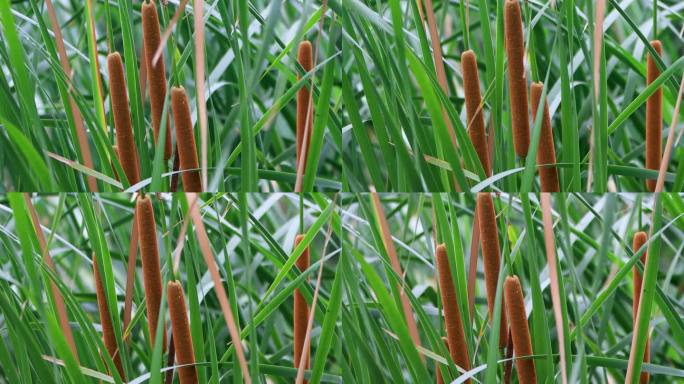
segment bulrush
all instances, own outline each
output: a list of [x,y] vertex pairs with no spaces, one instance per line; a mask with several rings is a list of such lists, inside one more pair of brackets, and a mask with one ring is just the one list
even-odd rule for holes
[[510,276],[506,278],[504,285],[504,291],[506,302],[506,308],[511,326],[511,335],[513,343],[513,349],[516,357],[515,361],[519,383],[524,384],[536,384],[536,374],[533,360],[529,358],[520,358],[533,355],[531,340],[526,316],[524,299],[520,282],[517,276]]
[[[478,193],[477,198],[476,207],[479,220],[479,226],[484,266],[485,285],[489,312],[489,319],[492,320],[493,316],[498,278],[500,270],[500,258],[497,222],[492,199],[490,193]],[[506,314],[502,310],[500,322],[499,348],[506,348],[508,335]],[[505,307],[505,299],[502,297],[501,309]]]
[[[636,266],[633,269],[633,320],[635,329],[634,330],[636,333],[636,324],[643,277]],[[633,251],[636,252],[646,243],[647,235],[645,232],[641,231],[634,234],[633,243]],[[647,340],[643,361],[646,363],[650,362],[650,336]],[[640,378],[640,383],[644,384],[649,382],[649,374],[646,372],[642,372]],[[645,266],[647,258],[647,253],[645,250],[641,257],[641,261]]]
[[[159,135],[161,124],[164,102],[166,95],[166,81],[165,66],[162,55],[154,66],[153,61],[154,54],[161,41],[160,27],[155,1],[144,1],[141,9],[142,17],[143,38],[145,47],[144,52],[144,56],[150,91],[150,102],[155,141],[155,145]],[[167,118],[167,123],[165,139],[164,156],[165,161],[169,159],[172,151],[170,130],[169,125],[169,119]]]
[[[660,87],[646,100],[646,169],[659,170],[661,160],[662,142],[662,88]],[[650,53],[647,57],[647,85],[651,83],[661,74],[654,59]],[[653,40],[651,45],[658,55],[662,55],[662,46],[660,40]],[[647,187],[651,192],[655,192],[656,180],[650,178],[647,182]]]
[[110,312],[108,308],[103,282],[100,274],[96,257],[93,254],[93,261],[94,277],[96,289],[96,295],[104,343],[107,350],[112,359],[121,378],[125,381],[125,376],[112,324]]
[[467,118],[467,124],[469,136],[479,158],[486,175],[491,177],[491,168],[485,130],[485,126],[482,108],[482,103],[476,56],[472,50],[468,50],[462,53],[461,62],[463,76],[464,90]]
[[109,74],[110,96],[115,129],[116,130],[117,154],[119,161],[128,181],[132,185],[140,182],[140,175],[138,167],[138,155],[136,146],[134,140],[127,93],[122,60],[119,52],[113,52],[107,56],[107,65]]
[[[184,192],[202,192],[202,187],[200,179],[198,159],[189,105],[187,95],[183,87],[173,87],[171,91],[171,97],[177,143],[178,156],[180,161],[180,169],[182,172],[183,186]],[[194,171],[186,171],[192,169]]]
[[[299,89],[297,97],[296,143],[297,161],[298,168],[301,161],[306,164],[310,141],[313,129],[313,101],[310,92],[306,85]],[[306,72],[310,72],[313,67],[313,61],[312,46],[309,41],[302,41],[299,46],[298,51],[298,63]],[[305,130],[308,126],[308,133],[306,139],[306,149],[307,153],[302,154],[304,143]],[[298,79],[302,78],[298,74]]]
[[[145,292],[148,324],[152,347],[154,347],[162,292],[162,282],[160,264],[157,241],[155,219],[151,200],[146,196],[138,198],[137,204],[138,228],[143,278],[143,283]],[[163,337],[163,349],[166,345],[166,334],[164,325],[162,333]]]
[[508,61],[508,78],[509,82],[511,115],[513,140],[515,152],[521,157],[526,157],[528,150],[530,140],[529,127],[527,89],[524,65],[524,41],[523,30],[520,6],[517,0],[506,0],[505,5],[504,23],[505,29],[505,45]]
[[[560,188],[557,170],[555,166],[551,167],[544,165],[551,164],[556,164],[554,141],[548,105],[548,101],[545,101],[541,125],[541,133],[537,155],[537,162],[539,166],[541,192],[559,192]],[[531,94],[533,119],[536,118],[539,105],[543,91],[543,83],[539,82],[534,82],[531,87]]]
[[185,299],[182,287],[180,283],[176,281],[169,281],[167,285],[167,293],[170,316],[177,365],[188,365],[178,369],[180,382],[182,384],[194,384],[198,383],[193,347],[189,324],[186,313]]
[[[294,296],[294,316],[293,320],[294,338],[294,364],[295,368],[299,367],[301,361],[307,329],[307,325],[309,316],[309,307],[304,297],[299,289],[295,289]],[[297,268],[302,272],[309,268],[310,260],[308,246],[299,257],[296,262]],[[300,234],[295,237],[295,247],[302,241],[304,235]],[[305,368],[309,369],[310,361],[309,351],[306,351],[306,361]],[[305,379],[304,383],[308,383]]]
[[439,244],[436,249],[436,258],[439,286],[442,301],[448,344],[450,354],[453,362],[466,371],[470,369],[470,363],[468,351],[464,333],[463,323],[457,300],[457,296],[453,280],[446,249],[444,244]]

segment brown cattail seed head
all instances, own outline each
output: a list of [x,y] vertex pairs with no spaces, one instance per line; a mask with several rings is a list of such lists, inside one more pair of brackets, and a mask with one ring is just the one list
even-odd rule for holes
[[[175,126],[177,147],[180,164],[180,169],[182,173],[184,192],[202,192],[202,187],[200,179],[198,159],[188,99],[184,88],[180,87],[173,87],[171,91],[171,97]],[[194,171],[186,171],[192,169]]]
[[[537,162],[539,166],[541,192],[559,192],[560,188],[557,170],[555,166],[551,167],[544,165],[556,163],[555,149],[548,103],[547,99],[544,104],[544,108],[541,125],[541,133],[537,155]],[[538,82],[531,85],[531,94],[533,119],[536,119],[537,113],[543,90],[543,83]]]
[[476,56],[472,50],[468,50],[462,53],[461,61],[463,77],[465,101],[466,106],[468,134],[480,160],[486,176],[491,176],[491,168],[485,130],[485,126],[482,108],[482,103]]
[[[308,152],[313,129],[313,102],[310,91],[305,84],[299,90],[297,96],[297,119],[296,121],[297,165],[302,161],[306,164],[307,158],[306,153],[302,155],[304,143],[305,130],[309,131],[308,132],[306,140]],[[306,72],[310,72],[313,67],[313,61],[312,46],[309,41],[302,41],[299,46],[298,51],[298,63]],[[298,79],[302,78],[298,74]]]
[[[476,205],[479,222],[479,226],[484,266],[485,285],[487,298],[490,322],[493,317],[497,285],[500,268],[500,259],[498,234],[498,230],[495,211],[490,193],[478,193]],[[501,311],[499,347],[504,348],[507,343],[508,334],[507,329],[507,320],[505,312]],[[505,299],[502,298],[501,308],[505,308]]]
[[506,302],[506,307],[511,327],[511,335],[513,343],[513,348],[516,358],[515,360],[519,382],[527,384],[532,384],[536,383],[536,376],[534,363],[532,359],[520,357],[532,356],[533,354],[530,335],[526,316],[524,298],[520,282],[517,276],[510,276],[505,279],[504,291]]
[[96,257],[93,254],[94,281],[95,279],[97,301],[103,335],[103,340],[108,353],[111,357],[121,378],[125,380],[125,375],[118,348],[111,318],[111,315],[108,307],[102,278],[100,274]]
[[[636,325],[641,291],[642,283],[642,276],[636,265],[633,269],[633,319],[635,329]],[[633,241],[633,251],[636,252],[647,242],[647,236],[646,232],[641,231],[634,234]],[[643,361],[647,363],[650,362],[650,336],[647,340]],[[649,374],[646,372],[642,372],[640,378],[640,383],[644,384],[649,382]],[[647,260],[647,253],[645,250],[640,258],[642,263],[645,265]]]
[[[160,26],[156,6],[154,1],[143,2],[141,10],[142,16],[143,39],[145,47],[144,51],[146,68],[150,90],[150,102],[155,142],[156,144],[160,130],[165,96],[166,94],[166,82],[165,67],[163,56],[158,59],[155,65],[153,65],[153,58],[155,53],[161,42],[161,37]],[[164,156],[165,161],[169,159],[172,151],[170,130],[169,125],[169,119],[167,118],[167,123],[165,139]]]
[[167,285],[167,293],[171,324],[175,349],[176,361],[178,365],[189,365],[184,367],[179,368],[179,378],[181,384],[194,384],[198,383],[197,371],[195,366],[190,364],[194,364],[195,360],[189,323],[186,313],[185,299],[181,284],[175,281],[170,281]]
[[[295,289],[294,296],[294,317],[293,321],[294,339],[294,364],[295,368],[299,367],[302,357],[302,351],[304,347],[309,315],[309,309],[308,304],[299,289]],[[296,262],[297,268],[301,271],[308,269],[310,262],[309,249],[307,247],[298,258]],[[295,247],[302,241],[304,235],[300,234],[295,237]],[[310,361],[309,351],[306,351],[306,361],[305,368],[309,369]],[[307,383],[306,379],[304,382]]]
[[138,154],[133,135],[128,98],[126,88],[126,81],[124,75],[124,69],[121,57],[118,52],[113,52],[107,56],[107,65],[109,74],[110,96],[115,129],[116,130],[117,154],[119,161],[128,181],[132,185],[140,182],[140,175],[138,167]]
[[[662,88],[658,87],[656,91],[647,99],[646,104],[646,168],[656,170],[660,168],[662,145]],[[647,57],[647,85],[652,83],[661,74],[654,59],[650,53]],[[660,57],[662,54],[662,46],[660,40],[655,40],[650,43]],[[654,192],[657,180],[647,180],[647,186],[649,191]]]
[[450,353],[454,363],[462,368],[466,371],[470,369],[470,361],[464,331],[462,319],[457,300],[457,296],[454,284],[447,254],[444,244],[439,244],[436,249],[436,260],[440,292],[442,300],[448,344]]
[[523,29],[520,6],[517,0],[506,0],[505,7],[504,21],[505,31],[505,45],[508,61],[508,74],[510,94],[511,118],[513,139],[515,152],[521,157],[526,157],[528,151],[530,139],[529,128],[527,90],[526,79],[524,65],[524,40]]
[[[145,292],[148,324],[152,347],[154,346],[156,334],[162,291],[162,283],[161,272],[156,233],[156,227],[154,213],[151,200],[146,196],[139,198],[137,202],[138,228],[144,288]],[[164,325],[164,329],[162,332],[164,349],[166,344],[166,334]]]

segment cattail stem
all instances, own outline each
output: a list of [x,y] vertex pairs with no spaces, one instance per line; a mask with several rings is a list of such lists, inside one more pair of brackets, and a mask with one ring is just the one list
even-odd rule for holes
[[[541,124],[541,133],[537,155],[537,162],[539,167],[541,192],[559,192],[560,190],[557,170],[555,166],[547,166],[550,164],[556,164],[555,148],[548,104],[548,100],[545,100],[543,114]],[[531,87],[531,94],[533,119],[536,119],[540,101],[543,91],[543,83],[539,82],[534,82]]]
[[[484,267],[485,284],[490,322],[493,318],[498,278],[500,271],[500,252],[496,216],[491,195],[488,193],[478,193],[476,205],[479,221],[479,225]],[[499,348],[503,348],[507,345],[508,329],[506,314],[502,310],[500,322],[500,327]],[[501,309],[505,307],[505,299],[502,297]]]
[[185,192],[202,192],[202,187],[200,179],[198,158],[188,100],[185,90],[181,87],[173,87],[171,91],[171,96],[177,143],[178,155],[180,162],[180,170],[182,171],[183,187]]
[[436,260],[440,292],[442,300],[447,337],[450,355],[454,363],[466,371],[470,369],[470,363],[461,314],[458,304],[456,291],[453,280],[445,245],[441,244],[436,247]]
[[100,274],[96,257],[93,254],[93,261],[94,277],[96,289],[96,295],[104,343],[108,353],[111,357],[121,378],[125,381],[125,375],[118,348],[111,318],[111,315],[107,303],[103,282]]
[[[151,345],[154,347],[162,293],[162,282],[160,264],[156,234],[156,227],[154,213],[151,201],[147,195],[139,198],[137,202],[138,228],[144,288],[145,290],[148,324],[151,341]],[[164,325],[163,336],[163,349],[166,345],[166,334]]]
[[181,284],[175,281],[169,281],[167,285],[167,293],[170,316],[175,350],[176,362],[179,365],[189,365],[184,367],[179,368],[179,378],[181,384],[196,384],[198,380],[195,364],[195,360],[189,323],[186,313],[185,299]]
[[483,106],[480,89],[476,55],[472,50],[463,52],[461,59],[465,100],[467,116],[467,125],[469,136],[480,160],[486,176],[491,176],[492,171],[490,163],[482,107]]
[[513,340],[513,347],[516,358],[515,360],[519,382],[522,384],[536,384],[536,374],[533,360],[525,357],[533,355],[531,340],[526,316],[524,299],[520,282],[517,276],[508,276],[504,284],[504,292],[506,300],[506,308],[511,325],[511,336]]
[[[298,368],[302,358],[306,335],[309,315],[309,309],[308,304],[299,289],[295,289],[294,296],[294,316],[293,321],[294,337],[294,366]],[[302,272],[309,268],[310,262],[309,249],[307,247],[298,258],[296,262],[297,268]],[[295,237],[295,247],[302,241],[304,235],[300,234]],[[305,367],[308,369],[310,365],[310,356],[309,351],[306,351],[306,363]],[[304,383],[308,383],[305,379]]]
[[[155,142],[157,142],[161,125],[162,116],[166,94],[166,82],[165,65],[162,57],[153,65],[153,60],[154,54],[161,41],[161,36],[159,20],[155,2],[152,0],[148,2],[143,2],[141,10],[144,46],[144,55],[147,75],[150,88],[150,102]],[[167,117],[166,124],[166,128],[164,152],[164,159],[167,160],[171,157],[171,138],[169,124],[169,120]]]
[[528,150],[530,141],[528,111],[527,86],[524,65],[524,39],[521,12],[518,0],[506,0],[505,5],[504,23],[505,31],[505,47],[508,60],[508,75],[510,94],[510,99],[512,130],[514,146],[515,152],[521,157],[526,157]]
[[[634,332],[636,332],[637,322],[637,318],[641,293],[642,283],[643,277],[636,266],[633,269],[633,312]],[[646,232],[641,231],[634,234],[633,243],[633,251],[636,252],[646,243],[647,237]],[[643,360],[646,363],[650,362],[650,338],[648,336]],[[648,383],[649,379],[649,373],[641,371],[640,382],[642,384]],[[647,253],[645,250],[640,259],[645,266],[647,259]]]
[[[305,85],[299,89],[297,96],[297,108],[296,131],[297,169],[301,161],[306,165],[308,151],[313,128],[313,102],[310,90]],[[299,46],[298,51],[298,62],[305,72],[310,72],[313,68],[313,61],[312,46],[309,41],[302,41]],[[306,153],[302,153],[304,145],[306,139]],[[298,81],[301,77],[298,74]]]
[[[662,157],[662,88],[658,87],[656,91],[647,99],[646,104],[646,169],[659,170]],[[661,74],[653,57],[650,53],[647,57],[647,85],[652,83]],[[662,54],[662,46],[660,40],[655,40],[650,43],[660,57]],[[656,184],[656,179],[647,180],[647,187],[649,191],[654,192]]]
[[126,81],[124,75],[124,69],[121,57],[118,52],[113,52],[107,56],[107,65],[109,74],[110,96],[115,127],[119,161],[122,167],[128,181],[132,185],[140,182],[140,175],[138,167],[138,154],[134,139],[130,114],[129,103],[126,88]]

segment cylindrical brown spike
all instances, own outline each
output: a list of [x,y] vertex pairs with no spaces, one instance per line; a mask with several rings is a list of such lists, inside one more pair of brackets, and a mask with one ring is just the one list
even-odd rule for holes
[[[656,91],[647,99],[646,104],[646,169],[659,170],[662,157],[662,88],[658,87]],[[657,66],[656,62],[650,53],[647,57],[647,85],[652,83],[660,75],[660,71]],[[662,46],[660,40],[655,40],[650,43],[660,57],[662,54]],[[647,182],[647,188],[654,193],[657,180],[650,178]]]
[[[299,89],[297,96],[297,118],[296,122],[297,158],[297,165],[302,161],[306,164],[310,141],[313,129],[313,102],[310,91],[306,84]],[[299,46],[298,53],[298,63],[306,72],[310,72],[313,67],[313,61],[312,46],[309,41],[302,41]],[[308,130],[307,139],[307,153],[302,154],[304,143],[305,128]],[[298,74],[298,80],[302,77]]]
[[524,357],[533,355],[531,340],[528,325],[523,294],[520,282],[517,276],[510,276],[505,279],[504,290],[506,301],[506,307],[511,326],[511,335],[513,342],[513,348],[516,358],[515,360],[519,382],[525,384],[536,384],[536,375],[534,363],[532,359]]
[[[495,211],[490,193],[478,193],[476,205],[479,220],[479,224],[481,243],[484,265],[484,271],[485,283],[490,322],[493,316],[498,278],[500,270],[500,252],[498,236],[498,230]],[[507,328],[508,326],[505,311],[501,312],[500,326],[499,347],[504,349],[507,344],[508,333]],[[501,309],[505,307],[505,299],[502,297]]]
[[[155,141],[156,144],[161,126],[162,115],[167,88],[166,83],[165,65],[162,55],[154,66],[153,59],[155,53],[161,42],[161,36],[159,20],[155,2],[153,0],[149,2],[143,2],[141,9],[145,59],[147,73],[150,92],[150,102]],[[172,151],[169,119],[167,118],[166,123],[167,123],[165,139],[164,156],[165,161],[169,159]]]
[[[145,292],[148,324],[152,347],[154,346],[159,315],[160,305],[162,293],[162,283],[161,272],[156,233],[156,227],[154,213],[151,200],[146,196],[138,198],[137,204],[138,228],[144,288]],[[165,325],[162,332],[164,351],[166,344],[166,330]]]
[[440,292],[442,300],[447,338],[451,357],[454,363],[466,371],[470,369],[470,361],[465,337],[463,324],[461,315],[457,300],[456,290],[452,279],[452,275],[446,250],[445,244],[439,244],[436,249],[436,260]]
[[198,383],[197,370],[196,372],[194,352],[189,323],[187,317],[186,310],[185,299],[181,284],[176,281],[169,281],[167,285],[167,293],[171,324],[175,349],[176,363],[179,365],[188,365],[179,369],[179,378],[181,384],[194,384]]
[[[309,309],[308,304],[299,289],[295,289],[294,296],[294,317],[293,322],[294,336],[294,364],[295,368],[299,367],[302,358],[302,354],[307,330],[309,314]],[[308,246],[298,258],[296,262],[297,268],[302,272],[309,268],[310,258]],[[306,351],[306,359],[305,368],[309,369],[310,363],[310,356],[309,351]],[[300,234],[295,237],[295,247],[302,241],[304,235]],[[309,381],[304,380],[304,384]]]
[[[548,104],[548,100],[545,100],[543,114],[541,125],[541,133],[537,155],[537,162],[539,166],[541,192],[559,192],[560,188],[557,170],[555,166],[551,167],[544,165],[551,164],[556,164],[555,147]],[[531,94],[533,119],[536,119],[539,105],[543,91],[543,83],[536,82],[531,85]]]
[[518,0],[506,0],[505,5],[504,23],[505,29],[505,45],[508,61],[508,74],[510,94],[511,120],[514,145],[515,152],[521,157],[526,157],[528,151],[530,139],[529,129],[528,110],[527,88],[524,64],[524,39],[521,12]]
[[96,289],[96,294],[98,307],[103,335],[103,340],[108,353],[111,357],[121,378],[125,381],[125,375],[118,348],[109,311],[102,279],[98,267],[96,256],[93,253],[93,259],[94,277]]
[[[636,266],[633,269],[633,319],[635,331],[636,333],[636,324],[637,318],[643,277]],[[636,252],[647,242],[647,236],[646,232],[641,231],[634,234],[633,241],[633,251]],[[650,362],[650,336],[647,339],[643,362],[647,363]],[[640,384],[646,384],[649,380],[649,374],[646,372],[642,372],[640,378]],[[645,250],[640,259],[645,266],[647,259],[647,253]]]
[[132,186],[140,181],[140,175],[138,167],[138,155],[136,146],[134,140],[127,93],[122,60],[119,52],[113,52],[107,56],[107,65],[109,74],[110,96],[116,134],[116,139],[118,150],[118,157],[127,179]]
[[485,130],[485,126],[482,108],[482,103],[476,56],[472,50],[464,51],[461,58],[467,119],[467,126],[469,135],[484,170],[486,176],[491,176],[491,168]]
[[[173,87],[171,91],[172,107],[173,111],[179,160],[180,160],[180,169],[182,172],[183,186],[184,192],[202,192],[202,187],[200,179],[199,166],[197,153],[188,99],[184,88],[180,87]],[[195,171],[186,171],[190,169],[195,169]]]

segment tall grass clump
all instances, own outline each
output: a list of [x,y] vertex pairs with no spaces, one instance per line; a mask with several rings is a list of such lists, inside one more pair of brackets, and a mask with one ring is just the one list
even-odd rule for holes
[[515,360],[519,382],[527,384],[535,384],[537,383],[534,361],[529,357],[533,355],[530,333],[528,325],[524,298],[520,281],[517,276],[507,276],[504,285],[504,295],[506,299],[506,311],[510,322],[512,343],[516,359]]
[[[537,153],[537,164],[539,165],[540,185],[541,192],[560,192],[560,187],[558,173],[555,166],[556,162],[554,139],[548,105],[548,101],[546,99],[543,106],[543,112],[541,124],[541,131]],[[543,84],[536,82],[531,85],[532,114],[534,120],[536,119],[538,108],[539,110],[543,89]]]
[[198,383],[197,371],[195,365],[195,358],[190,327],[187,316],[187,311],[185,303],[185,296],[180,282],[176,281],[169,281],[167,284],[167,295],[174,346],[177,365],[184,365],[178,369],[180,382],[182,384],[194,384]]
[[200,178],[199,165],[189,105],[187,95],[185,89],[181,87],[173,87],[171,91],[171,98],[175,128],[180,170],[182,172],[183,186],[184,191],[189,192],[202,192],[202,187]]
[[492,170],[489,157],[490,155],[488,147],[484,121],[483,104],[480,91],[480,84],[477,65],[477,58],[475,54],[471,49],[462,53],[461,58],[461,63],[463,76],[464,96],[467,114],[467,129],[471,140],[487,177],[492,175]]
[[[659,170],[662,158],[662,134],[663,122],[662,101],[663,97],[662,88],[658,87],[652,95],[647,98],[646,105],[646,159],[645,164],[648,169]],[[650,85],[660,76],[661,72],[658,67],[651,53],[647,54],[646,84]],[[650,42],[651,46],[659,56],[662,56],[662,45],[660,41],[656,40]],[[656,179],[649,179],[647,182],[648,191],[655,192]]]
[[102,330],[104,344],[106,348],[106,352],[110,355],[121,378],[125,381],[125,374],[120,355],[121,351],[117,344],[111,317],[112,314],[109,309],[108,305],[102,277],[100,273],[97,258],[93,254],[93,269],[95,284],[98,310],[100,317],[100,322]]

